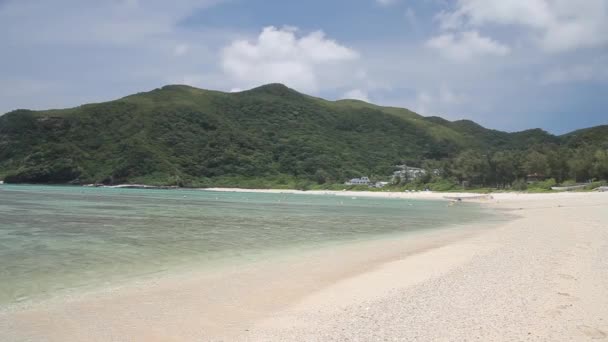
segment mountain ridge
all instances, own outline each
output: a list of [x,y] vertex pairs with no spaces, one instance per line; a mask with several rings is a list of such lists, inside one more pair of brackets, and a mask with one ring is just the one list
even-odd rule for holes
[[351,177],[365,174],[388,175],[397,163],[420,165],[426,160],[452,159],[465,150],[474,150],[486,153],[499,150],[522,150],[532,145],[580,145],[590,141],[594,144],[605,144],[604,127],[598,126],[558,136],[536,129],[510,133],[486,128],[470,120],[449,121],[438,117],[426,117],[405,108],[385,107],[357,100],[343,100],[331,101],[303,94],[281,84],[270,84],[244,91],[231,93],[197,88],[185,85],[169,85],[105,102],[86,104],[71,108],[36,111],[19,109],[0,116],[0,178],[14,182],[51,183],[97,183],[135,182],[194,186],[210,184],[238,185],[245,179],[253,181],[267,178],[273,185],[303,180],[321,183],[339,183]]

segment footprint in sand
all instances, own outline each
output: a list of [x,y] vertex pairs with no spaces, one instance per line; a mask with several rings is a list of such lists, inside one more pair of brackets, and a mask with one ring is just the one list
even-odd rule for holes
[[570,295],[569,293],[563,292],[557,292],[558,295],[564,297],[565,297],[572,301],[576,301],[580,299],[579,298],[575,296]]
[[608,336],[604,331],[591,327],[585,325],[581,325],[577,327],[581,332],[592,339],[606,339]]

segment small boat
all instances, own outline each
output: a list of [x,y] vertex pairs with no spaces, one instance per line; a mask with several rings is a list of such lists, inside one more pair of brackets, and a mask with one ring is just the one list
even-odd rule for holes
[[551,190],[556,191],[569,191],[578,189],[582,189],[586,187],[588,185],[586,184],[581,184],[577,185],[571,186],[551,187]]

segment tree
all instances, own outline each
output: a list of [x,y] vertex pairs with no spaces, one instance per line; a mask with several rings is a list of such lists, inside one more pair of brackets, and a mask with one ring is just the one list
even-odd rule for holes
[[594,160],[592,164],[591,175],[592,177],[597,179],[608,180],[608,150],[602,150],[600,149],[595,152],[594,156]]
[[422,163],[422,167],[428,175],[432,178],[436,177],[443,178],[447,178],[449,175],[449,163],[446,159],[440,160],[433,160],[427,159]]
[[469,182],[469,184],[478,184],[485,185],[486,176],[488,175],[489,165],[486,156],[477,151],[471,150],[466,150],[458,155],[455,160],[452,169],[453,174],[457,177],[460,182]]
[[494,171],[494,178],[498,186],[504,188],[508,185],[511,185],[513,181],[517,178],[518,161],[516,156],[513,152],[509,151],[500,151],[493,154],[491,159],[491,163]]
[[525,171],[529,174],[536,174],[546,176],[549,172],[549,164],[547,156],[536,151],[532,151],[527,154],[525,161],[524,167]]
[[552,149],[546,152],[548,160],[550,177],[555,179],[559,183],[563,182],[567,178],[569,171],[568,161],[569,151],[563,147],[559,149]]
[[576,181],[588,181],[591,177],[591,171],[593,163],[593,159],[585,148],[579,148],[574,150],[568,162],[568,166],[570,171],[570,176]]

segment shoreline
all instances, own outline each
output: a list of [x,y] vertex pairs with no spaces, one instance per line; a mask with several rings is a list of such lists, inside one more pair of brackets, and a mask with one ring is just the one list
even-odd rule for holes
[[[540,195],[517,198],[505,196],[486,204],[492,208],[515,211],[520,217],[497,228],[468,237],[426,252],[382,265],[379,269],[351,278],[310,296],[297,305],[258,324],[258,332],[246,336],[254,340],[290,338],[297,340],[378,340],[395,338],[399,340],[524,340],[541,341],[603,339],[608,338],[608,255],[608,216],[602,209],[608,207],[608,196],[597,194],[590,196],[572,194],[568,196]],[[403,278],[399,273],[407,270],[412,272]],[[396,280],[398,286],[389,283]]]
[[[279,261],[248,265],[245,269],[236,268],[212,274],[193,274],[160,279],[64,302],[0,314],[0,330],[9,340],[41,339],[62,341],[123,339],[134,340],[339,340],[350,339],[373,340],[383,337],[400,337],[411,340],[414,332],[420,340],[480,338],[488,340],[517,339],[554,340],[558,337],[580,339],[606,336],[608,316],[608,268],[599,262],[608,256],[608,216],[601,209],[608,207],[608,194],[592,193],[526,194],[497,193],[486,199],[472,199],[493,210],[514,212],[519,218],[488,228],[486,224],[425,233],[405,238],[363,242],[307,253],[305,258],[295,255]],[[415,199],[442,199],[443,193],[336,192],[344,196],[376,196]],[[253,192],[312,193],[280,190],[258,190]],[[441,322],[452,322],[444,326],[435,326]]]
[[92,184],[81,184],[77,185],[65,184],[27,184],[29,183],[17,184],[12,183],[7,185],[69,186],[89,188],[124,189],[147,190],[174,190],[197,191],[222,192],[255,193],[286,194],[321,195],[346,196],[373,197],[404,199],[456,200],[455,199],[484,202],[486,200],[490,200],[495,196],[510,198],[511,195],[515,196],[524,195],[547,195],[570,194],[595,193],[608,192],[608,186],[601,186],[596,189],[585,191],[573,191],[581,188],[580,186],[563,188],[571,188],[573,189],[563,190],[552,189],[551,191],[543,192],[509,191],[487,192],[466,192],[460,191],[438,192],[428,190],[396,191],[373,191],[351,190],[308,190],[286,189],[257,189],[224,187],[198,188],[187,188],[175,186],[161,186],[141,184],[120,184],[114,185]]
[[439,200],[450,200],[445,197],[456,197],[468,199],[481,199],[478,197],[490,197],[492,194],[458,192],[436,192],[430,191],[408,192],[355,191],[349,190],[342,191],[330,190],[310,190],[280,189],[253,189],[231,188],[206,188],[199,190],[214,192],[228,192],[251,193],[289,194],[306,195],[319,195],[334,196],[357,197],[387,198],[400,199],[416,199]]
[[164,270],[145,273],[110,284],[99,287],[93,287],[85,285],[69,289],[62,290],[46,297],[35,297],[21,302],[5,303],[0,305],[0,315],[18,311],[33,309],[44,306],[54,306],[72,302],[86,300],[90,298],[110,295],[125,290],[130,290],[155,285],[166,280],[204,278],[209,275],[219,276],[253,267],[263,267],[268,268],[274,265],[292,262],[298,262],[311,256],[317,256],[322,254],[334,256],[343,251],[384,245],[403,244],[412,244],[412,251],[420,246],[410,240],[414,239],[416,242],[424,245],[429,238],[435,238],[439,241],[452,237],[469,235],[487,229],[487,225],[497,225],[510,219],[514,219],[517,215],[503,214],[493,214],[492,219],[486,218],[467,225],[452,223],[430,228],[400,232],[393,232],[359,238],[328,241],[320,244],[302,245],[296,245],[266,250],[252,258],[228,257],[212,263],[203,265],[192,263],[173,265],[173,270]]
[[[212,269],[192,270],[165,274],[161,277],[130,281],[117,285],[45,299],[41,301],[12,306],[0,311],[0,339],[8,337],[12,340],[36,340],[46,338],[52,341],[78,341],[100,324],[109,326],[86,338],[90,341],[106,341],[109,336],[124,337],[137,341],[158,340],[172,340],[176,337],[157,331],[151,334],[142,330],[142,322],[146,329],[151,327],[145,321],[158,319],[150,315],[147,306],[160,307],[166,316],[162,318],[163,329],[180,329],[178,340],[242,340],[240,334],[256,324],[259,320],[299,302],[310,295],[340,282],[372,271],[383,265],[473,236],[488,229],[487,224],[482,222],[468,226],[446,226],[427,231],[423,230],[353,241],[342,241],[335,245],[319,246],[297,251],[293,254],[281,254],[279,258],[272,258],[236,264],[228,264]],[[189,312],[200,310],[202,320],[190,321]],[[251,293],[272,293],[264,298],[250,298]],[[120,325],[123,321],[140,321],[131,328]],[[205,335],[197,335],[195,330],[203,328]],[[72,326],[73,330],[66,330],[65,326]],[[4,336],[2,331],[13,334]],[[40,330],[31,328],[36,325]]]
[[316,195],[355,197],[386,198],[391,199],[439,200],[448,201],[453,201],[457,198],[467,202],[488,203],[495,201],[505,200],[509,201],[520,200],[527,201],[531,200],[554,199],[566,199],[576,198],[590,194],[597,194],[602,192],[557,192],[537,193],[515,192],[480,193],[470,192],[437,192],[429,191],[407,192],[354,191],[313,190],[273,189],[253,189],[231,188],[206,188],[199,190],[214,192],[262,193],[279,194]]

